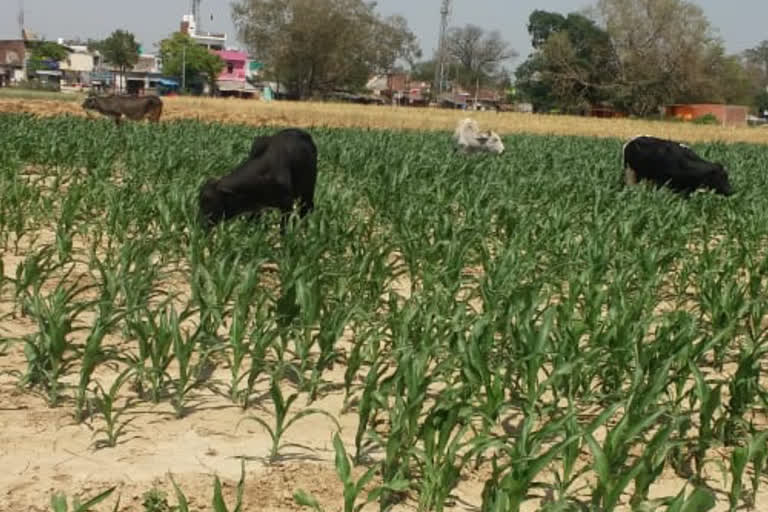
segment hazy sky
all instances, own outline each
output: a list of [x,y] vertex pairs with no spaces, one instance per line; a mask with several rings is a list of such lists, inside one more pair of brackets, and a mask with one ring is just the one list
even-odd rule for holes
[[[48,39],[65,38],[103,38],[116,28],[122,28],[133,32],[142,44],[145,52],[155,52],[154,44],[178,28],[181,16],[190,10],[190,0],[23,0],[25,7],[25,26],[33,32]],[[454,0],[450,25],[476,24],[488,29],[498,29],[520,55],[510,66],[515,68],[531,50],[529,38],[525,27],[530,12],[536,8],[566,13],[594,4],[593,0]],[[737,52],[756,45],[760,41],[768,38],[768,2],[764,0],[695,0],[704,10],[714,27],[718,28],[729,52]],[[378,0],[378,10],[384,14],[403,14],[420,40],[425,56],[430,56],[435,46],[439,24],[440,0]],[[230,0],[202,0],[201,11],[203,30],[228,32],[230,46],[238,46],[230,15]],[[16,12],[20,0],[0,0],[0,39],[17,38],[19,34]]]

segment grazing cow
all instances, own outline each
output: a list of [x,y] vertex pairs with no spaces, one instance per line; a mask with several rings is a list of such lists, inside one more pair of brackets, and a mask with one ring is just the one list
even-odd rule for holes
[[720,194],[727,196],[733,194],[728,175],[722,164],[709,162],[700,157],[686,145],[672,141],[644,135],[629,140],[623,147],[623,162],[626,185],[636,184],[640,180],[649,180],[659,187],[665,185],[674,190],[688,195],[698,188],[711,189]]
[[152,95],[142,96],[126,96],[111,95],[103,97],[93,96],[88,96],[82,104],[82,108],[88,110],[95,110],[114,119],[118,126],[123,115],[129,119],[134,120],[141,120],[146,118],[153,122],[157,122],[161,117],[163,105],[162,100],[157,96]]
[[458,149],[465,153],[484,152],[482,151],[500,154],[504,151],[504,146],[499,135],[492,131],[480,132],[478,125],[474,120],[468,118],[460,121],[455,130],[453,137]]
[[249,214],[258,217],[265,208],[277,208],[283,212],[280,230],[284,230],[287,217],[297,199],[300,204],[300,214],[302,218],[314,208],[314,194],[317,172],[317,149],[309,133],[298,129],[285,129],[271,136],[256,137],[253,141],[249,157],[229,174],[219,179],[209,179],[200,187],[199,204],[201,221],[205,227],[209,228],[221,221],[243,214]]

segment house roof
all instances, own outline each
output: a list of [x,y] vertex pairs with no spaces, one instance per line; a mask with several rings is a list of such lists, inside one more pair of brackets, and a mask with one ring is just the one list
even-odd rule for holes
[[242,51],[232,50],[221,50],[216,52],[223,60],[243,61],[247,60],[248,56],[246,52]]

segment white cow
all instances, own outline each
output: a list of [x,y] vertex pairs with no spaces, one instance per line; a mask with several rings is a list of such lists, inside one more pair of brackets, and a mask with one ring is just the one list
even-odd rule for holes
[[470,153],[486,151],[492,153],[501,154],[504,150],[504,146],[498,134],[489,130],[484,132],[480,132],[478,125],[474,120],[467,118],[459,122],[454,133],[453,138],[459,149],[465,153]]

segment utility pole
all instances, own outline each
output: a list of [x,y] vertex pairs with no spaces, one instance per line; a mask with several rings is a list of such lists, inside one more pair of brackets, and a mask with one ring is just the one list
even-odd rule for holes
[[435,74],[435,91],[437,96],[443,92],[443,86],[445,74],[445,37],[447,29],[451,5],[451,0],[442,0],[440,12],[441,17],[438,44]]
[[192,12],[197,28],[201,28],[200,5],[201,0],[192,0]]
[[24,37],[24,0],[19,0],[19,8],[17,20],[19,25],[20,37],[23,41]]

